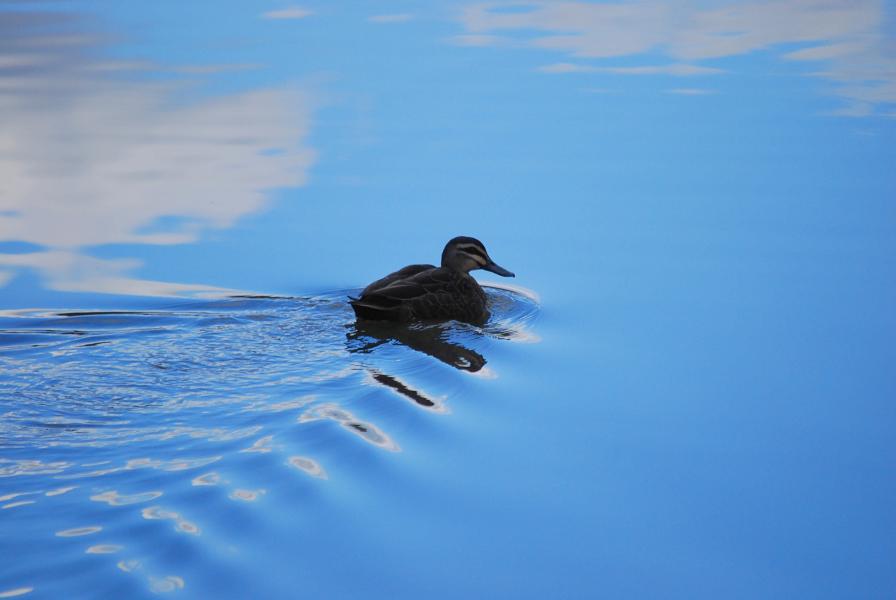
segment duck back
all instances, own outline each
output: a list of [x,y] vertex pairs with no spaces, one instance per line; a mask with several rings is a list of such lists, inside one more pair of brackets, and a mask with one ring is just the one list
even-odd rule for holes
[[417,264],[407,266],[369,284],[361,293],[361,297],[386,287],[391,284],[404,279],[407,279],[419,273],[436,268],[434,265],[426,264]]
[[488,317],[485,292],[470,275],[451,269],[426,265],[411,265],[376,281],[363,290],[360,297],[350,301],[357,317],[374,320],[386,320],[404,322],[453,319],[473,323],[483,323]]

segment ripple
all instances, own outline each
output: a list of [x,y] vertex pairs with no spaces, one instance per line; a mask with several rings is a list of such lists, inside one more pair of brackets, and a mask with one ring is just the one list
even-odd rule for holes
[[102,530],[102,526],[85,526],[83,527],[74,528],[56,532],[55,536],[62,537],[76,537],[94,534]]
[[200,528],[194,523],[185,519],[177,512],[167,510],[157,506],[144,508],[141,512],[143,518],[149,520],[171,520],[175,522],[175,531],[196,535],[200,534]]
[[53,474],[60,473],[72,466],[72,463],[61,461],[46,463],[39,460],[10,460],[0,458],[0,477],[10,477],[24,475],[30,475]]
[[209,465],[219,461],[223,457],[219,455],[210,457],[189,459],[178,459],[160,462],[156,467],[160,470],[165,471],[180,471],[189,470]]
[[397,377],[378,372],[370,369],[369,373],[372,381],[385,386],[405,398],[410,400],[415,404],[424,408],[430,409],[436,412],[447,412],[444,402],[444,398],[437,398],[417,390],[412,387]]
[[165,510],[158,506],[154,506],[143,509],[141,513],[144,519],[158,520],[167,519],[176,519],[180,516],[175,512]]
[[200,529],[196,524],[189,521],[183,520],[178,520],[176,523],[176,529],[179,531],[190,534],[197,535],[200,533]]
[[36,502],[33,500],[21,500],[0,506],[0,509],[8,509],[22,506],[27,505],[33,504]]
[[[314,298],[233,298],[191,303],[171,310],[118,310],[8,311],[0,316],[0,331],[47,338],[44,346],[7,346],[0,358],[6,388],[17,401],[0,422],[0,435],[12,446],[29,448],[129,446],[142,441],[166,441],[184,438],[226,442],[259,435],[259,426],[200,415],[244,414],[248,411],[273,412],[304,409],[324,399],[320,390],[345,388],[362,373],[376,370],[380,380],[422,407],[441,407],[441,395],[404,382],[400,374],[377,366],[381,358],[423,372],[431,362],[407,356],[408,347],[468,373],[481,372],[486,362],[482,340],[535,341],[529,326],[537,314],[537,297],[522,288],[488,285],[486,289],[493,318],[482,328],[460,324],[387,330],[356,330],[347,344],[343,333],[352,313],[342,297],[351,290]],[[67,461],[9,461],[0,457],[0,476],[60,473],[72,467]],[[118,343],[84,348],[84,337],[114,337]],[[52,357],[50,350],[66,350],[66,357]],[[101,476],[110,472],[100,470],[86,475]],[[293,388],[288,397],[277,397]],[[40,380],[40,387],[28,384]]]
[[241,452],[248,453],[254,452],[255,453],[269,453],[273,448],[271,444],[273,437],[271,434],[260,438],[250,446],[239,451]]
[[149,579],[150,586],[150,591],[154,593],[169,593],[184,588],[184,579],[178,576],[166,576],[159,578],[150,576]]
[[315,461],[309,458],[300,456],[291,456],[286,463],[312,476],[323,479],[327,479],[327,475],[323,468]]
[[57,476],[57,479],[67,480],[74,479],[100,477],[102,476],[120,472],[126,469],[122,467],[118,467],[116,468],[102,469],[62,475]]
[[339,423],[347,430],[369,443],[384,449],[395,452],[400,451],[400,447],[387,435],[373,424],[359,420],[349,412],[334,404],[325,404],[313,408],[299,417],[299,423],[305,423],[320,420],[329,420]]
[[164,492],[158,491],[153,491],[127,495],[122,495],[113,490],[90,496],[91,501],[104,502],[111,506],[122,506],[146,502],[156,499],[162,496]]
[[[166,310],[102,311],[22,311],[0,314],[0,334],[16,332],[0,342],[0,395],[9,399],[0,413],[0,478],[20,477],[15,487],[6,485],[0,507],[22,510],[3,533],[15,539],[31,540],[35,521],[61,538],[97,535],[89,543],[56,545],[63,549],[40,557],[52,569],[92,555],[104,555],[156,594],[184,589],[184,578],[156,568],[187,541],[205,556],[212,547],[240,553],[241,542],[221,537],[250,512],[242,503],[254,503],[251,519],[294,519],[276,511],[309,499],[307,490],[340,469],[340,460],[383,456],[377,451],[400,452],[395,434],[418,436],[408,425],[421,424],[424,431],[449,411],[449,402],[489,384],[469,377],[495,377],[504,366],[493,352],[497,343],[535,341],[530,326],[537,316],[537,301],[513,290],[487,288],[492,319],[483,328],[459,323],[403,327],[359,327],[341,293],[314,298],[227,298],[176,305]],[[71,524],[95,522],[100,511],[110,523],[71,528]],[[141,554],[127,557],[126,550],[137,548]],[[113,531],[117,537],[108,540],[100,533]],[[68,494],[79,487],[87,493]]]
[[260,401],[251,405],[251,409],[268,412],[279,412],[303,408],[308,405],[316,399],[316,395],[308,395],[299,398],[278,402]]
[[119,552],[124,548],[120,545],[108,544],[100,544],[88,547],[85,551],[85,553],[90,554],[111,554]]
[[115,466],[103,469],[58,475],[54,478],[63,480],[85,478],[92,478],[129,471],[145,469],[152,469],[169,472],[184,471],[206,466],[222,459],[221,454],[216,456],[182,459],[184,458],[163,459],[143,458],[130,459],[120,466]]
[[116,563],[117,568],[124,572],[133,572],[141,568],[141,564],[138,560],[134,559],[129,559],[125,560],[122,560]]
[[14,492],[10,493],[0,496],[0,502],[4,502],[22,496],[40,493],[38,492]]
[[229,498],[240,501],[247,502],[253,502],[257,500],[266,493],[265,489],[254,490],[242,489],[235,489],[229,494]]
[[219,474],[215,472],[210,472],[196,477],[191,480],[191,484],[194,486],[212,486],[220,484],[222,480]]

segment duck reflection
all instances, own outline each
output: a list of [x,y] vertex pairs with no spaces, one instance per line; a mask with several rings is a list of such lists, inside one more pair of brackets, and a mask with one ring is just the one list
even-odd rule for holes
[[[477,372],[483,368],[487,361],[481,354],[453,341],[447,340],[448,328],[445,324],[433,325],[407,325],[382,321],[371,321],[359,320],[352,325],[347,334],[349,352],[365,354],[384,344],[394,341],[435,358],[455,368],[471,372]],[[418,394],[413,390],[408,390],[403,383],[388,375],[378,373],[373,376],[378,381],[413,399],[411,393]]]
[[440,408],[438,403],[419,391],[410,387],[395,377],[371,369],[370,373],[374,380],[383,385],[390,388],[419,405],[425,408],[436,409]]

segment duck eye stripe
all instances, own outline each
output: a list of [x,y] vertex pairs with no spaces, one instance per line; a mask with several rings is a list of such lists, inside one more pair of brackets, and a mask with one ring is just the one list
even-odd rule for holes
[[460,249],[465,252],[472,255],[481,257],[482,258],[486,258],[483,252],[478,247],[472,246],[461,247]]

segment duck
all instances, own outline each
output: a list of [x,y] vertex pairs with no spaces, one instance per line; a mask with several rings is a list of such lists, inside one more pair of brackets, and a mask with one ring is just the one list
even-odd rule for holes
[[485,292],[479,284],[470,274],[472,270],[483,269],[504,277],[515,277],[514,273],[496,264],[489,255],[483,243],[476,238],[465,236],[459,236],[447,241],[441,256],[441,265],[437,267],[430,264],[415,264],[407,266],[369,284],[357,298],[349,297],[350,303],[358,319],[407,323],[423,321],[445,321],[454,320],[475,324],[485,323],[489,316]]

